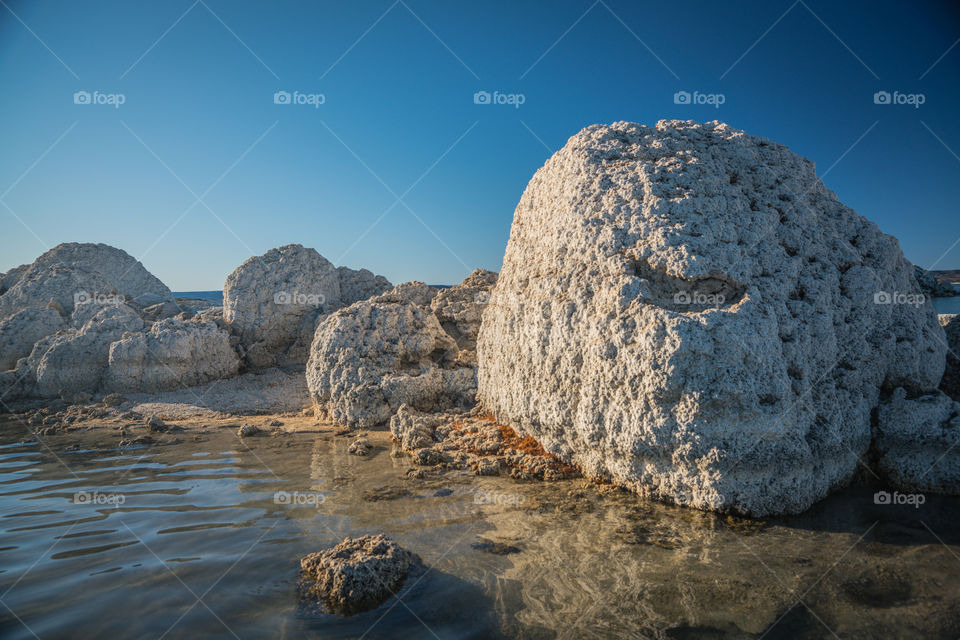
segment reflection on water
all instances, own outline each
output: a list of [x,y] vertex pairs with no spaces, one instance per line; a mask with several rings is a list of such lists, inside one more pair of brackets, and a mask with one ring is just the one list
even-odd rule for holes
[[[65,450],[74,440],[49,438],[44,445],[27,438],[19,423],[0,423],[0,618],[0,638],[136,637],[343,638],[427,637],[456,638],[520,637],[529,638],[632,637],[644,638],[959,637],[960,622],[960,500],[928,495],[923,506],[876,504],[871,488],[847,489],[800,517],[754,522],[661,505],[579,480],[546,485],[458,475],[416,481],[405,477],[408,462],[390,458],[384,434],[373,434],[379,445],[367,460],[346,454],[347,441],[320,433],[240,440],[228,433],[209,435],[206,440],[118,451],[115,436],[90,435],[78,451]],[[430,571],[410,578],[400,593],[376,610],[355,617],[307,616],[297,606],[296,574],[301,556],[337,543],[343,536],[383,532],[422,557]],[[277,492],[323,496],[311,502],[275,499]]]

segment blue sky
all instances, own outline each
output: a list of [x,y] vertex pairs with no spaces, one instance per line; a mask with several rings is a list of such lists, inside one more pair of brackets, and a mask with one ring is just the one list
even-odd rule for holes
[[[960,118],[960,12],[954,2],[827,2],[823,0],[658,3],[617,0],[466,2],[423,0],[318,1],[172,0],[148,4],[118,1],[0,0],[0,139],[0,272],[65,241],[102,241],[129,251],[174,290],[219,289],[226,275],[249,256],[292,241],[312,247],[337,264],[369,268],[395,281],[459,282],[474,267],[499,269],[515,205],[533,172],[575,132],[592,123],[629,120],[651,125],[661,118],[717,120],[784,143],[817,163],[818,171],[843,201],[899,239],[908,258],[925,267],[960,268]],[[724,95],[722,106],[675,104],[677,91]],[[923,104],[874,104],[877,91],[923,96]],[[523,104],[474,104],[477,91],[522,96]],[[274,104],[278,90],[304,96],[323,95],[323,104]],[[108,104],[74,104],[80,90]]]

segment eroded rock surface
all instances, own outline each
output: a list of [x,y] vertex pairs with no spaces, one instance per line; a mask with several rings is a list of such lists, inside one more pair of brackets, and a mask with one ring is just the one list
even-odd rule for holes
[[149,331],[127,335],[112,344],[109,350],[109,368],[104,385],[105,390],[125,392],[166,391],[204,384],[213,380],[235,376],[239,368],[239,360],[230,343],[230,336],[211,321],[183,321],[173,317],[153,324]]
[[0,319],[29,307],[44,307],[52,300],[68,315],[73,309],[76,303],[92,299],[102,302],[125,302],[143,294],[154,294],[165,300],[173,300],[172,293],[161,281],[147,271],[140,262],[122,250],[103,244],[81,243],[64,243],[48,251],[27,267],[20,267],[3,277],[5,290],[0,297]]
[[569,140],[532,178],[516,210],[502,270],[484,315],[478,342],[480,401],[500,422],[511,425],[593,477],[608,478],[639,493],[695,507],[759,515],[802,511],[850,478],[871,441],[871,411],[878,406],[882,389],[903,387],[915,395],[934,391],[944,370],[945,342],[929,301],[922,301],[912,267],[891,237],[838,201],[816,176],[814,164],[780,145],[718,123],[663,121],[652,128],[626,122],[588,127]]
[[[307,368],[307,381],[317,408],[335,422],[356,427],[367,427],[386,422],[404,403],[419,411],[432,412],[471,408],[475,402],[476,371],[470,351],[466,357],[456,338],[469,335],[471,324],[479,315],[480,302],[467,302],[459,298],[458,288],[463,287],[465,297],[473,299],[481,285],[472,281],[453,287],[444,294],[448,301],[441,305],[451,330],[446,330],[431,305],[442,295],[437,290],[422,283],[404,283],[385,293],[336,312],[321,322],[316,331]],[[478,308],[467,309],[468,304]]]
[[303,364],[308,360],[310,346],[318,321],[332,311],[390,287],[386,279],[364,270],[356,271],[342,267],[338,269],[313,249],[291,244],[270,250],[263,255],[250,258],[228,276],[224,288],[223,318],[239,337],[248,366],[255,369],[278,365]]
[[404,549],[383,534],[374,536],[369,535],[355,538],[347,538],[333,548],[308,555],[301,560],[302,577],[301,590],[303,598],[314,601],[330,612],[348,615],[356,614],[376,607],[398,592],[406,580],[411,569],[422,564],[419,556]]
[[0,322],[0,372],[14,369],[18,360],[29,355],[37,341],[57,331],[65,322],[58,311],[52,306],[46,307],[31,307],[20,311]]
[[944,329],[947,345],[946,364],[944,374],[939,388],[955,401],[960,401],[960,314],[942,314],[938,316],[941,325]]

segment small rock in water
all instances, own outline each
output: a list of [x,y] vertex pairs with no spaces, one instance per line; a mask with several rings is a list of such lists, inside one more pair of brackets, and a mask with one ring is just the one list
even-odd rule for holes
[[487,540],[482,540],[471,545],[472,549],[496,555],[508,555],[521,552],[521,549],[515,546],[500,542],[496,542]]
[[147,426],[151,432],[162,432],[167,430],[167,425],[159,416],[153,415],[147,421]]
[[280,427],[284,425],[281,421],[274,419],[269,424],[269,426],[274,427]]
[[364,536],[356,538],[348,538],[333,548],[311,554],[301,559],[301,597],[334,613],[352,615],[377,607],[398,591],[405,581],[412,567],[421,564],[420,558],[381,534],[376,536]]
[[366,456],[373,447],[365,437],[359,437],[349,446],[348,451],[351,454],[359,456]]

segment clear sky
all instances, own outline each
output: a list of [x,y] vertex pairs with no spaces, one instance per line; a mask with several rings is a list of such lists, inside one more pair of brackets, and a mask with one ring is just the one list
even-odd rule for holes
[[[960,11],[956,2],[777,0],[678,3],[619,0],[482,1],[422,0],[273,0],[168,0],[148,3],[123,0],[0,0],[0,271],[32,260],[45,249],[66,241],[104,242],[127,250],[174,290],[219,289],[230,271],[250,256],[289,242],[313,247],[337,265],[365,267],[398,281],[457,282],[475,267],[499,269],[515,205],[532,174],[564,141],[588,124],[628,120],[651,125],[661,118],[719,120],[788,145],[817,163],[818,172],[843,201],[899,239],[908,258],[924,267],[960,268],[960,44]],[[503,104],[474,102],[480,91],[495,92]],[[707,104],[676,104],[679,90]],[[875,104],[879,90],[903,104]]]

